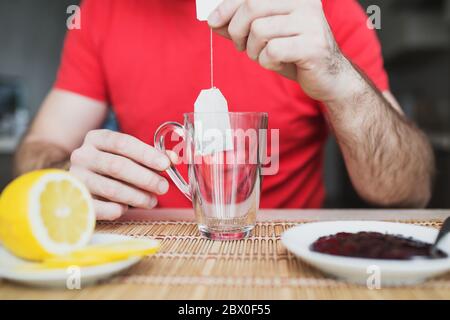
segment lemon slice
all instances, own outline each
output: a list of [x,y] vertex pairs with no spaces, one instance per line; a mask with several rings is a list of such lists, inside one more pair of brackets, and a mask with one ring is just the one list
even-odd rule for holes
[[90,245],[84,248],[74,251],[67,255],[51,257],[35,265],[34,268],[64,268],[74,265],[82,267],[83,266],[91,266],[128,259],[134,257],[141,257],[156,253],[160,247],[159,242],[155,240],[137,239],[126,240],[96,245]]
[[66,171],[58,170],[39,170],[24,175],[11,182],[2,193],[0,200],[0,239],[3,245],[15,255],[22,258],[39,261],[57,255],[67,254],[86,245],[91,238],[95,227],[95,215],[90,194],[84,185]]

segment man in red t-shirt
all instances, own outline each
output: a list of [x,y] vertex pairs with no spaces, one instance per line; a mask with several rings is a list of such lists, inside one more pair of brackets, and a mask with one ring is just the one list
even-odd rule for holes
[[[182,194],[171,186],[162,172],[171,164],[169,158],[151,146],[152,137],[157,127],[165,121],[181,119],[182,113],[193,111],[193,104],[200,90],[209,87],[209,27],[214,29],[215,83],[227,99],[231,111],[264,111],[269,113],[269,128],[279,129],[279,173],[265,177],[261,200],[261,207],[314,208],[322,206],[324,195],[322,176],[323,149],[329,127],[337,139],[354,187],[363,198],[372,203],[383,206],[419,207],[426,205],[430,195],[433,160],[432,152],[424,135],[406,119],[390,90],[375,32],[368,27],[365,13],[355,0],[226,0],[209,16],[208,24],[195,20],[195,0],[150,1],[146,0],[84,0],[81,9],[81,29],[68,31],[56,83],[46,99],[16,155],[16,173],[47,167],[67,167],[86,184],[95,198],[95,205],[99,220],[118,218],[129,207],[152,208],[158,205],[162,207],[182,207],[190,205]],[[114,109],[122,132],[99,130],[110,105]]]

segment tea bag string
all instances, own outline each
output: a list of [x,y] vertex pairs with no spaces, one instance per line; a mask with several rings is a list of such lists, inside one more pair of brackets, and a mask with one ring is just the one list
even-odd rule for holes
[[213,49],[213,32],[211,28],[210,29],[210,74],[211,88],[214,88],[214,63],[213,58],[214,54]]

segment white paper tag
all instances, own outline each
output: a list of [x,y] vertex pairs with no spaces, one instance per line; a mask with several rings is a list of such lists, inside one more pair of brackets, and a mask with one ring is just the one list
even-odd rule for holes
[[194,137],[195,141],[196,152],[201,155],[208,155],[223,151],[233,150],[233,139],[228,111],[228,105],[226,100],[218,88],[212,88],[201,91],[194,105],[194,109],[195,115],[194,119],[195,133]]
[[218,5],[224,0],[196,0],[196,5],[197,19],[201,21],[207,21],[208,17],[212,12],[212,11],[218,7]]

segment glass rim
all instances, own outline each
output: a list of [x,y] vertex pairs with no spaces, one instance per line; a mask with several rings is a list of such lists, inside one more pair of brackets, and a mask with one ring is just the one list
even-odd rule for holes
[[188,116],[198,114],[221,114],[238,115],[255,115],[264,116],[268,116],[268,113],[266,112],[187,112],[182,114],[184,115],[182,116]]

